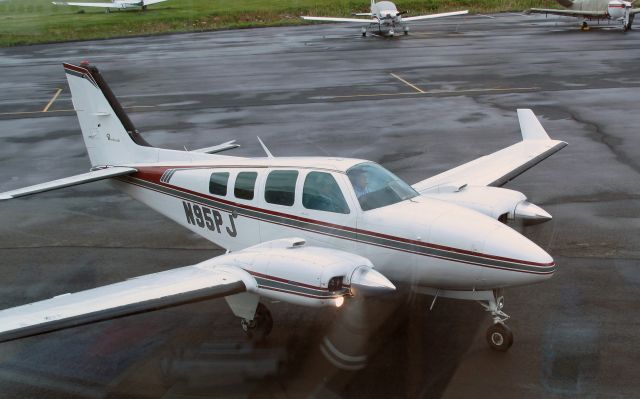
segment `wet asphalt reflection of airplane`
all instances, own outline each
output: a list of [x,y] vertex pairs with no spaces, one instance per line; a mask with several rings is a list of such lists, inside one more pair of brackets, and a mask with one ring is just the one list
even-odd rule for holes
[[494,320],[486,335],[491,348],[504,352],[512,345],[513,335],[504,322],[508,317],[503,311],[503,288],[542,282],[552,276],[556,268],[554,260],[543,249],[505,224],[510,220],[539,223],[552,217],[519,192],[500,187],[564,147],[566,143],[551,139],[531,110],[517,110],[523,141],[421,181],[411,186],[378,164],[360,159],[321,157],[274,157],[268,150],[265,158],[247,158],[218,154],[238,146],[230,142],[190,152],[155,148],[142,138],[95,66],[64,64],[64,68],[92,168],[89,172],[0,194],[0,201],[104,179],[120,190],[190,230],[230,251],[226,254],[193,265],[130,279],[122,282],[0,311],[0,342],[114,318],[223,296],[247,334],[264,338],[274,325],[271,314],[260,298],[313,307],[327,306],[352,308],[358,300],[396,290],[392,281],[411,287],[417,293],[482,302]]
[[551,9],[533,8],[526,11],[528,13],[550,14],[580,18],[582,22],[581,27],[582,30],[588,30],[588,25],[587,20],[597,20],[604,19],[620,22],[624,31],[631,29],[635,14],[640,13],[640,8],[633,8],[634,2],[619,0],[556,0],[559,4],[567,9]]
[[362,28],[362,35],[366,36],[367,31],[371,31],[384,36],[394,36],[396,30],[402,28],[404,35],[408,34],[409,30],[407,24],[416,21],[468,14],[468,10],[443,13],[426,15],[403,18],[404,12],[399,12],[395,4],[389,1],[381,1],[377,3],[373,0],[371,0],[370,13],[357,13],[353,16],[362,16],[370,17],[369,19],[359,18],[318,17],[314,16],[302,16],[303,19],[312,21],[335,22],[341,22],[364,25]]

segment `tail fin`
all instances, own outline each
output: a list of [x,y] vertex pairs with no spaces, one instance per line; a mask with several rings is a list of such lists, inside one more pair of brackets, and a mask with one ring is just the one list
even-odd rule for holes
[[64,63],[64,67],[71,92],[73,104],[76,111],[89,157],[93,166],[102,165],[117,165],[138,162],[153,161],[157,156],[150,145],[140,135],[96,67],[84,63],[79,66]]

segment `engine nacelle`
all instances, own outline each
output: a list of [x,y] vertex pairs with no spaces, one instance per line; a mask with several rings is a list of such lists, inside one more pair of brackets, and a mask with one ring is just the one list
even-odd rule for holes
[[345,297],[361,293],[373,293],[396,290],[394,285],[381,274],[373,269],[372,263],[366,258],[350,253],[334,249],[306,246],[304,239],[284,239],[272,241],[245,249],[236,253],[232,253],[224,256],[224,266],[241,270],[247,274],[243,280],[248,291],[271,299],[307,306],[319,307],[324,306],[341,306]]
[[449,190],[442,188],[437,192],[423,194],[424,196],[456,204],[479,212],[504,222],[511,220],[521,221],[527,224],[535,224],[544,222],[552,219],[551,215],[539,207],[527,201],[527,197],[522,193],[512,190],[494,187],[476,186],[468,186],[464,186]]

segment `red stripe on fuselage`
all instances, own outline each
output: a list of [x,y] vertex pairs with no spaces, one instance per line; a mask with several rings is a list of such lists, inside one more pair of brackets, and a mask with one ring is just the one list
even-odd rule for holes
[[338,225],[316,220],[247,205],[212,196],[161,182],[160,178],[166,169],[176,169],[225,168],[225,166],[194,166],[177,167],[175,166],[143,167],[139,167],[138,172],[131,175],[133,177],[169,188],[190,194],[200,196],[209,200],[240,208],[304,222],[356,233],[359,234],[364,234],[380,238],[407,243],[422,247],[436,249],[488,259],[496,260],[533,266],[546,267],[551,267],[555,266],[555,262],[543,263],[534,262],[487,254],[456,248],[399,237],[371,231],[353,228],[348,226]]

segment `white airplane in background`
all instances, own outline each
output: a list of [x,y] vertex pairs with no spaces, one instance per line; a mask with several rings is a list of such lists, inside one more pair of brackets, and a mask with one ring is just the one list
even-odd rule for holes
[[52,4],[57,5],[71,6],[92,7],[96,7],[105,8],[108,13],[111,8],[119,9],[140,8],[145,11],[149,5],[150,5],[167,1],[168,0],[111,0],[111,3],[105,2],[100,3],[96,2],[52,2]]
[[217,153],[235,146],[232,142],[191,152],[154,148],[141,137],[95,66],[63,64],[92,168],[89,172],[0,194],[4,200],[104,179],[119,189],[190,230],[228,250],[227,254],[193,265],[139,277],[109,285],[0,311],[0,342],[185,303],[224,297],[247,333],[265,337],[274,323],[268,308],[259,302],[261,297],[307,306],[349,306],[350,297],[394,291],[394,282],[406,284],[419,293],[443,297],[481,301],[494,320],[486,335],[491,348],[505,352],[514,341],[510,329],[503,323],[508,317],[503,311],[503,288],[541,282],[551,277],[557,267],[549,254],[501,221],[514,220],[541,222],[552,218],[548,213],[527,201],[522,193],[499,187],[564,147],[566,142],[551,140],[531,110],[518,110],[523,141],[410,186],[377,163],[356,159],[321,157],[275,157],[264,147],[268,157],[254,158],[227,156]]
[[406,12],[399,12],[395,4],[389,1],[381,1],[377,3],[373,0],[371,0],[370,13],[355,13],[354,16],[367,16],[371,19],[357,18],[323,17],[303,16],[300,18],[312,21],[335,22],[342,22],[366,25],[362,27],[362,37],[366,36],[368,30],[377,30],[378,34],[385,36],[394,36],[396,28],[402,28],[405,35],[409,33],[409,28],[406,24],[416,21],[468,14],[468,10],[402,18],[402,14]]

